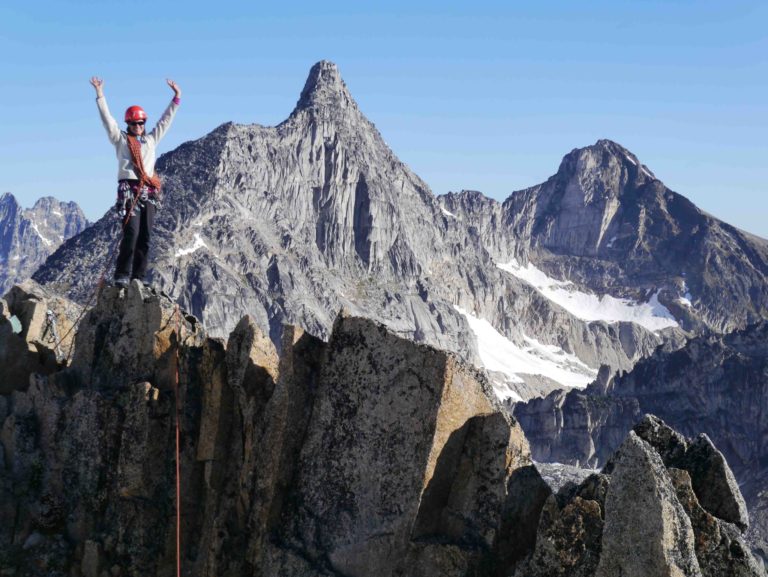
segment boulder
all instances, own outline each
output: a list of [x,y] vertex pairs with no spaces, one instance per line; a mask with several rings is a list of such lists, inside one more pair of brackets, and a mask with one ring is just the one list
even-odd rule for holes
[[543,508],[537,538],[538,545],[531,559],[515,573],[515,577],[553,577],[557,576],[584,577],[593,575],[600,556],[600,539],[603,527],[600,508],[596,502],[578,497],[560,507],[555,496],[551,496]]
[[518,577],[586,577],[594,575],[596,568],[601,556],[601,541],[603,534],[606,494],[608,490],[609,480],[608,476],[592,473],[579,485],[567,484],[556,494],[551,495],[546,501],[540,515],[535,540],[535,548],[530,555],[517,569],[514,575]]
[[[290,521],[283,534],[287,543],[304,551],[309,560],[326,556],[334,570],[347,575],[392,575],[395,559],[406,559],[411,539],[431,535],[443,519],[452,521],[442,538],[459,543],[488,541],[499,514],[486,510],[477,492],[482,486],[500,504],[510,469],[529,458],[527,444],[519,431],[510,431],[510,423],[500,415],[487,382],[451,355],[395,336],[373,321],[341,315],[336,322],[318,385],[315,404],[300,457],[296,480],[288,499],[293,505],[286,514]],[[487,459],[491,469],[480,472],[475,468]],[[477,443],[485,437],[492,446],[481,449]],[[469,423],[473,417],[496,415]]]
[[614,468],[606,498],[606,507],[600,559],[595,576],[600,577],[637,577],[686,576],[697,577],[702,575],[694,548],[694,535],[690,520],[678,499],[670,478],[660,457],[649,444],[632,431],[614,456]]
[[686,470],[690,475],[693,487],[700,504],[712,514],[745,530],[750,523],[747,508],[737,482],[724,456],[714,445],[706,434],[701,434],[691,442],[675,431],[660,419],[652,415],[647,415],[634,428],[635,433],[654,447],[667,467],[673,467]]
[[716,448],[708,436],[702,433],[690,444],[682,467],[690,473],[693,489],[702,506],[716,517],[735,524],[743,530],[749,526],[749,519],[746,505],[736,480],[722,453]]
[[694,533],[696,554],[704,577],[765,577],[765,572],[762,563],[755,559],[737,527],[713,516],[701,506],[693,489],[690,476],[687,471],[671,468],[669,472],[679,499],[691,521]]
[[685,437],[674,430],[656,416],[647,414],[643,418],[633,429],[636,434],[652,446],[657,452],[666,466],[671,467],[676,466],[683,461],[688,450],[688,443]]

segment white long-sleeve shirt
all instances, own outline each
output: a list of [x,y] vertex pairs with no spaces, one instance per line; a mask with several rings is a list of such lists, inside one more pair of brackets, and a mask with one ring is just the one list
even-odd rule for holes
[[[127,179],[138,179],[138,175],[135,173],[127,139],[126,133],[121,131],[118,124],[110,113],[105,97],[101,96],[96,99],[102,122],[110,141],[115,147],[118,164],[118,180]],[[169,128],[179,106],[174,98],[169,105],[151,132],[139,138],[141,145],[141,153],[144,169],[147,175],[153,175],[155,171],[156,151],[157,145]]]

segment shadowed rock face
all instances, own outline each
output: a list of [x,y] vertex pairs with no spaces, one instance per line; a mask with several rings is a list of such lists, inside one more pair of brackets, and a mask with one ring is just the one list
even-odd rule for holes
[[88,226],[86,218],[75,202],[61,202],[51,197],[40,198],[31,209],[22,209],[12,194],[5,193],[0,196],[0,295],[4,294],[15,284],[29,278],[45,260],[52,253],[66,240],[78,234]]
[[[485,377],[447,353],[403,339],[373,321],[340,314],[328,344],[292,326],[284,330],[280,354],[251,318],[243,317],[225,343],[206,336],[198,322],[137,282],[124,291],[104,289],[75,340],[74,364],[47,375],[32,373],[27,384],[0,399],[0,571],[14,567],[24,575],[175,575],[175,395],[179,411],[183,574],[197,577],[274,576],[440,576],[579,575],[639,574],[643,567],[699,567],[707,577],[726,566],[740,569],[723,575],[760,575],[738,528],[715,516],[709,486],[718,487],[718,501],[738,504],[738,487],[728,482],[727,466],[711,446],[684,439],[658,421],[649,420],[643,434],[650,442],[631,435],[605,472],[562,485],[556,495],[534,466],[523,430],[497,404]],[[666,469],[662,460],[675,458],[689,469]],[[627,531],[634,531],[633,551],[628,553]],[[706,480],[707,488],[697,488],[696,476]]]

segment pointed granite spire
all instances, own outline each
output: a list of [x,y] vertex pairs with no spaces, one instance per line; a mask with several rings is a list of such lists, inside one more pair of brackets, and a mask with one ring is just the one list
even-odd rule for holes
[[591,204],[598,199],[612,198],[616,199],[623,198],[629,193],[631,198],[636,198],[637,194],[643,195],[657,189],[661,190],[665,187],[646,166],[630,151],[614,141],[603,139],[590,146],[574,149],[564,157],[554,178],[558,181],[563,191],[567,189],[573,194],[579,191],[580,200],[571,199],[578,204]]
[[357,108],[340,74],[337,66],[333,62],[322,60],[314,65],[311,69],[297,105],[295,109],[320,108],[332,107],[338,109]]

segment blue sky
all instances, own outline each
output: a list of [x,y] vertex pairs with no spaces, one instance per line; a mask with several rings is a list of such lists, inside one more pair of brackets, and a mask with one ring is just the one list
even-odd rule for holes
[[389,2],[384,6],[358,2],[301,2],[281,3],[201,2],[7,1],[0,4],[0,105],[5,112],[0,143],[0,192],[12,192],[25,207],[44,194],[77,202],[93,220],[113,204],[116,161],[98,118],[89,78],[95,74],[105,79],[105,93],[116,117],[130,104],[141,104],[155,120],[173,95],[163,80],[172,76],[183,88],[182,108],[161,147],[161,153],[205,134],[224,122],[278,124],[291,113],[312,64],[324,58],[336,62],[354,98],[397,155],[427,182],[436,194],[468,188],[499,199],[553,175],[565,153],[607,137],[629,148],[669,186],[715,216],[768,239],[768,31],[768,3],[760,1],[655,0],[571,2]]

